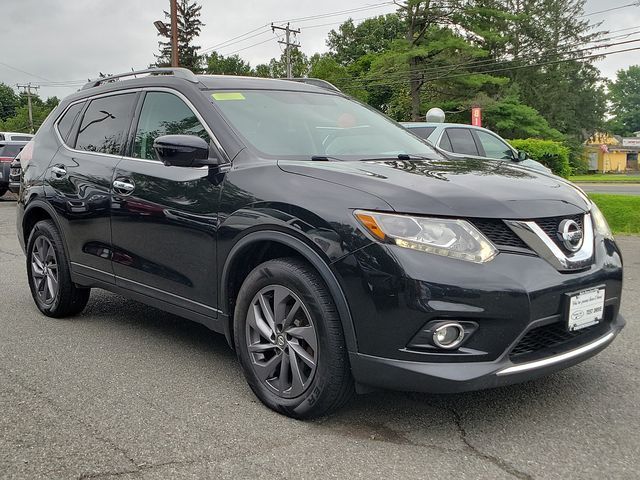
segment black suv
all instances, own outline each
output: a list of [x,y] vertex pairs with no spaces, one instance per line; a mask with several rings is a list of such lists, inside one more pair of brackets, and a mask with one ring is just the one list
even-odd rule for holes
[[237,354],[250,387],[268,407],[300,419],[324,414],[342,405],[353,392],[381,388],[435,392],[453,392],[499,386],[534,378],[583,361],[608,346],[625,324],[619,313],[622,279],[622,258],[603,215],[581,191],[560,178],[505,163],[474,159],[445,160],[427,144],[383,115],[330,88],[285,80],[195,75],[183,69],[147,71],[148,76],[125,80],[123,75],[93,82],[63,101],[41,127],[33,142],[21,155],[22,170],[17,223],[33,299],[45,316],[62,317],[81,313],[93,287],[104,288],[201,323],[225,336]]

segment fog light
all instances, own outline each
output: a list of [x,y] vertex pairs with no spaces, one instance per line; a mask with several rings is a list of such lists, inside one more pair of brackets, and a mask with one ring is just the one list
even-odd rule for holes
[[464,328],[458,323],[447,323],[441,325],[434,330],[433,337],[433,342],[437,347],[445,349],[453,349],[460,345],[465,335]]

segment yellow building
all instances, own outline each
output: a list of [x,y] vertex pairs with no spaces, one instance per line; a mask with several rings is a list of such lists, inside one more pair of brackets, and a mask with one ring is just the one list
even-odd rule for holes
[[595,132],[585,143],[585,149],[584,154],[589,165],[588,170],[604,173],[611,172],[624,173],[628,171],[638,171],[638,153],[640,150],[640,137],[633,137],[625,138],[600,132]]

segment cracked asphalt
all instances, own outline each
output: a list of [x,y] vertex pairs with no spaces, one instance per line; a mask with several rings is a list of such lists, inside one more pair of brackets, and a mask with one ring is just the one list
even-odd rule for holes
[[611,347],[584,363],[538,381],[493,390],[455,395],[433,395],[380,392],[357,397],[336,415],[313,422],[295,421],[271,412],[258,402],[244,382],[238,363],[222,337],[180,318],[105,292],[95,291],[85,312],[74,319],[54,320],[41,316],[31,300],[26,281],[24,259],[15,235],[15,202],[0,199],[0,441],[0,478],[49,479],[315,478],[598,479],[636,479],[640,477],[640,362],[636,347],[640,340],[640,237],[622,237],[618,239],[625,256],[625,296],[622,309],[629,325]]

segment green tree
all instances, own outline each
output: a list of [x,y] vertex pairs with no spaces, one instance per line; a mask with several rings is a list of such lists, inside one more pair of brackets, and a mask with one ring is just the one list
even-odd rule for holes
[[380,53],[389,48],[392,41],[403,37],[405,32],[405,25],[398,15],[394,13],[367,19],[357,25],[350,19],[339,26],[338,30],[330,30],[326,43],[335,60],[343,66],[347,66],[356,61],[365,54]]
[[[17,107],[13,116],[0,121],[0,130],[5,131],[23,132],[28,133],[30,129],[29,124],[28,106],[26,102]],[[46,101],[42,101],[37,95],[32,95],[32,108],[34,128],[36,131],[52,110],[58,105],[59,101],[56,97],[49,97]]]
[[16,109],[20,103],[20,98],[11,87],[3,83],[0,83],[0,121],[3,121],[15,115]]
[[609,84],[609,90],[611,105],[611,112],[613,116],[611,123],[612,128],[615,133],[622,135],[630,135],[640,130],[640,65],[630,66],[627,70],[619,70],[616,75],[616,79]]
[[237,54],[225,57],[215,51],[204,57],[206,68],[206,73],[209,74],[237,75],[246,76],[252,75],[253,72],[249,63],[245,61]]
[[[179,0],[177,3],[177,13],[178,49],[179,65],[195,72],[200,72],[202,60],[198,52],[200,47],[193,44],[194,40],[198,37],[204,24],[200,21],[201,7],[195,0]],[[157,35],[164,39],[158,42],[160,53],[155,55],[156,61],[155,65],[159,67],[167,67],[171,65],[171,16],[169,12],[164,11],[166,22],[168,28],[166,34],[159,32]]]

